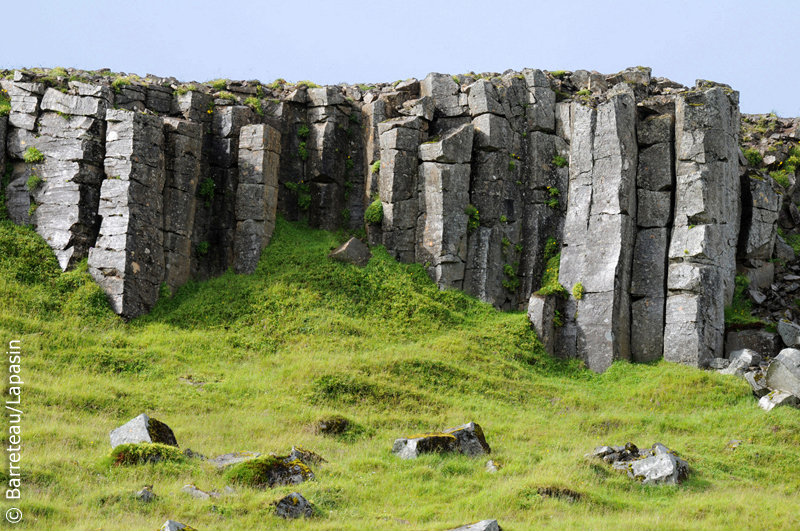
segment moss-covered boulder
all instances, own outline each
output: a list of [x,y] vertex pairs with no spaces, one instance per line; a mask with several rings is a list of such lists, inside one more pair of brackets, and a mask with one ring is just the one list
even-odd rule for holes
[[447,429],[442,432],[436,432],[421,434],[395,440],[392,452],[404,459],[413,459],[424,453],[435,453],[458,452],[472,457],[487,454],[491,452],[480,425],[472,422]]
[[138,465],[149,463],[154,463],[163,461],[182,462],[186,459],[180,450],[173,446],[157,443],[130,443],[115,446],[111,451],[107,459],[109,464],[117,466]]
[[299,459],[291,459],[290,457],[264,456],[234,465],[225,475],[226,479],[231,483],[256,488],[271,488],[275,486],[296,484],[315,479],[314,474],[310,468]]

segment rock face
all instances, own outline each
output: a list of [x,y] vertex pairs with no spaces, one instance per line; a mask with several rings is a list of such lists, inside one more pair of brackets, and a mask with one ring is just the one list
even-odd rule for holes
[[[10,96],[11,114],[0,122],[3,156],[11,165],[11,180],[4,190],[8,214],[17,223],[31,223],[50,244],[64,269],[88,256],[90,273],[108,294],[113,309],[127,319],[146,313],[155,305],[164,285],[172,294],[190,279],[206,279],[229,270],[251,274],[270,240],[278,213],[290,220],[306,218],[311,226],[328,230],[363,228],[365,207],[380,200],[383,220],[367,225],[367,240],[403,262],[421,264],[441,289],[460,289],[505,311],[528,308],[536,330],[554,356],[581,358],[593,371],[605,371],[614,360],[654,361],[660,358],[702,367],[723,356],[724,307],[732,302],[735,272],[751,277],[752,299],[767,304],[788,303],[791,288],[772,290],[771,278],[784,278],[782,267],[769,261],[775,255],[794,261],[794,252],[776,236],[776,223],[793,235],[800,211],[787,206],[797,187],[791,178],[787,189],[767,174],[786,162],[798,139],[792,124],[781,124],[780,141],[759,135],[763,161],[753,168],[739,151],[738,94],[728,86],[701,80],[691,89],[666,80],[652,81],[650,69],[638,67],[607,76],[583,70],[556,74],[533,69],[501,74],[453,76],[437,73],[395,84],[319,86],[230,82],[224,98],[209,85],[184,86],[173,79],[129,77],[112,87],[107,77],[72,70],[87,82],[54,81],[39,73],[21,71],[0,83]],[[539,294],[550,260],[558,255],[559,281],[569,297]]]
[[110,437],[112,448],[122,444],[139,443],[158,443],[177,447],[178,443],[171,428],[158,420],[149,418],[146,414],[141,414],[127,423],[114,430],[110,433]]
[[330,253],[328,256],[335,260],[356,265],[364,268],[372,257],[372,255],[366,245],[356,238],[353,237]]

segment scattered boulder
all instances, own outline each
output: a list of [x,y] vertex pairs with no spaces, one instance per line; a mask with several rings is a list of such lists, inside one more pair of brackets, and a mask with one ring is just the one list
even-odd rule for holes
[[735,360],[740,359],[744,360],[748,367],[755,367],[759,366],[762,360],[761,356],[756,352],[750,349],[744,349],[738,350],[731,352],[729,358],[732,362]]
[[721,374],[726,375],[732,375],[740,378],[744,378],[745,372],[749,366],[748,360],[741,358],[737,358],[730,361],[730,363],[727,368],[717,371]]
[[490,460],[486,463],[485,470],[490,473],[494,473],[498,471],[500,467],[499,463],[496,462],[492,460]]
[[788,392],[796,397],[800,397],[800,350],[792,348],[788,348],[781,351],[777,357],[772,362],[767,370],[766,379],[766,386],[774,390],[779,390]]
[[721,370],[726,369],[730,365],[731,361],[727,359],[723,358],[713,358],[709,363],[708,368],[714,370]]
[[346,418],[339,416],[335,416],[328,419],[323,419],[318,421],[315,427],[315,432],[319,434],[332,435],[339,435],[347,431],[351,427],[351,422]]
[[639,480],[644,484],[671,484],[676,485],[681,483],[688,475],[688,464],[665,446],[656,442],[650,449],[640,450],[634,444],[629,442],[624,446],[603,446],[597,448],[586,457],[600,458],[607,463],[610,463],[613,469],[626,473],[630,478]]
[[365,267],[368,263],[372,256],[369,250],[365,244],[353,236],[346,242],[331,252],[328,256],[335,260],[356,265],[359,267]]
[[485,439],[481,426],[472,422],[439,432],[416,435],[395,440],[392,452],[404,459],[413,459],[424,453],[437,453],[459,452],[472,457],[488,454],[492,451]]
[[302,517],[310,517],[313,513],[313,509],[308,501],[299,493],[293,492],[276,503],[275,510],[276,515],[286,519],[294,519]]
[[795,347],[800,345],[800,326],[792,322],[784,320],[780,320],[777,325],[777,329],[784,343],[788,347]]
[[756,371],[750,371],[744,374],[745,379],[750,385],[754,395],[759,398],[769,393],[770,391],[766,386],[766,377],[764,372],[760,370]]
[[779,390],[772,391],[760,398],[758,405],[762,409],[766,411],[770,411],[776,407],[788,405],[797,406],[800,401],[797,397],[785,391]]
[[450,531],[502,531],[502,528],[498,524],[497,520],[484,520],[473,524],[466,525],[452,530]]
[[771,357],[775,356],[782,347],[780,345],[781,341],[779,335],[762,329],[751,329],[749,330],[732,331],[727,333],[725,347],[726,357],[730,357],[730,353],[737,350],[746,349],[750,349],[761,354],[762,356]]
[[441,433],[430,433],[426,434],[415,435],[408,438],[402,438],[396,439],[393,445],[392,452],[402,459],[414,459],[424,453],[437,453],[456,452],[458,448],[458,440],[454,435]]
[[203,501],[207,500],[211,498],[216,498],[220,497],[220,494],[214,491],[209,493],[198,488],[193,484],[189,484],[184,486],[181,490],[181,492],[191,495],[194,498]]
[[220,455],[207,461],[220,469],[226,468],[246,461],[260,457],[261,453],[255,452],[244,451],[242,452],[236,452]]
[[160,531],[198,531],[194,528],[186,525],[172,520],[169,520],[164,523],[160,529]]
[[145,503],[149,503],[157,497],[155,493],[151,491],[153,490],[151,486],[145,486],[143,489],[134,493],[135,498]]
[[470,423],[447,429],[442,433],[454,435],[458,441],[459,451],[464,454],[473,457],[491,453],[491,449],[486,440],[480,425],[470,421]]
[[122,444],[139,443],[143,442],[148,443],[158,443],[178,447],[177,441],[171,428],[158,420],[149,418],[146,414],[141,414],[122,426],[111,431],[110,436],[112,448]]
[[232,483],[258,488],[271,488],[277,485],[292,485],[315,479],[313,471],[299,459],[289,456],[283,457],[270,455],[244,461],[231,467],[225,477]]

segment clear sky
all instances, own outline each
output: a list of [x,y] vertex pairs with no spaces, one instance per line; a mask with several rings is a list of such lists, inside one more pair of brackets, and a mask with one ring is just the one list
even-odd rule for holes
[[530,68],[575,70],[582,68],[609,74],[633,65],[651,66],[654,76],[663,76],[691,86],[698,77],[725,83],[740,91],[742,112],[775,112],[782,116],[800,116],[800,68],[797,61],[800,23],[800,0],[651,0],[447,1],[317,0],[266,2],[247,0],[140,0],[129,2],[113,0],[31,0],[5,4],[0,39],[0,68],[70,66],[88,70],[104,68],[142,75],[174,76],[182,81],[204,81],[217,78],[273,80],[281,76],[289,81],[310,80],[319,84],[389,82],[410,77],[422,78],[431,71],[453,74]]

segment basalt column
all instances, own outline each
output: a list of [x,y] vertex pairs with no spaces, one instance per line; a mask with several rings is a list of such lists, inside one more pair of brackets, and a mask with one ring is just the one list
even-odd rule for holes
[[163,219],[163,191],[165,179],[163,118],[122,110],[108,110],[106,116],[107,121],[105,175],[101,188],[99,214],[102,218],[99,237],[95,246],[89,253],[89,271],[96,281],[107,292],[113,311],[127,318],[132,318],[148,312],[158,300],[159,288],[164,278]]
[[79,260],[86,257],[90,247],[94,244],[99,226],[97,214],[103,170],[106,109],[110,107],[111,95],[107,87],[70,82],[71,93],[67,94],[48,88],[40,102],[41,113],[38,118],[36,132],[16,128],[9,143],[9,152],[20,158],[25,157],[28,149],[35,148],[44,157],[40,162],[31,164],[16,163],[13,180],[18,183],[25,177],[27,190],[31,195],[30,221],[53,249],[62,269],[66,269]]
[[629,296],[631,263],[635,236],[637,147],[635,130],[636,112],[633,90],[628,86],[621,84],[610,91],[608,101],[594,109],[577,104],[574,110],[570,166],[569,200],[560,270],[560,283],[571,293],[577,292],[576,285],[581,284],[584,292],[580,299],[571,296],[562,313],[565,323],[559,330],[556,349],[562,355],[578,355],[594,371],[603,373],[615,360],[630,359],[630,301]]
[[165,118],[166,174],[164,193],[164,239],[165,281],[172,292],[188,281],[191,271],[191,240],[197,201],[196,193],[200,174],[202,151],[202,125],[175,118]]
[[650,362],[661,358],[663,354],[663,337],[666,288],[667,255],[672,217],[672,197],[674,189],[673,143],[674,117],[672,113],[649,115],[637,123],[637,135],[639,147],[637,182],[637,235],[633,259],[631,289],[631,351],[633,360],[639,362]]
[[466,124],[447,133],[437,142],[429,142],[419,146],[419,158],[423,161],[419,168],[420,191],[419,202],[419,216],[417,226],[417,239],[416,262],[428,264],[429,275],[441,289],[450,288],[462,289],[464,280],[467,240],[468,217],[465,211],[469,203],[470,161],[473,137],[473,125]]
[[379,124],[379,132],[381,149],[379,183],[379,195],[383,208],[382,235],[383,244],[388,252],[403,263],[415,263],[416,228],[419,211],[418,186],[418,151],[422,132],[423,122],[420,117],[392,119]]
[[239,155],[239,186],[237,192],[236,212],[237,224],[234,251],[235,260],[234,268],[237,273],[254,273],[262,250],[268,245],[275,227],[278,191],[278,173],[280,162],[281,141],[279,132],[267,124],[257,124],[243,127],[240,132]]
[[735,258],[739,229],[740,208],[738,162],[739,158],[738,137],[739,125],[738,92],[719,86],[708,88],[702,85],[698,89],[680,94],[676,99],[675,147],[676,151],[676,194],[675,215],[669,252],[668,292],[664,341],[664,356],[666,360],[696,366],[705,366],[715,357],[723,357],[724,307],[732,301],[736,263]]

